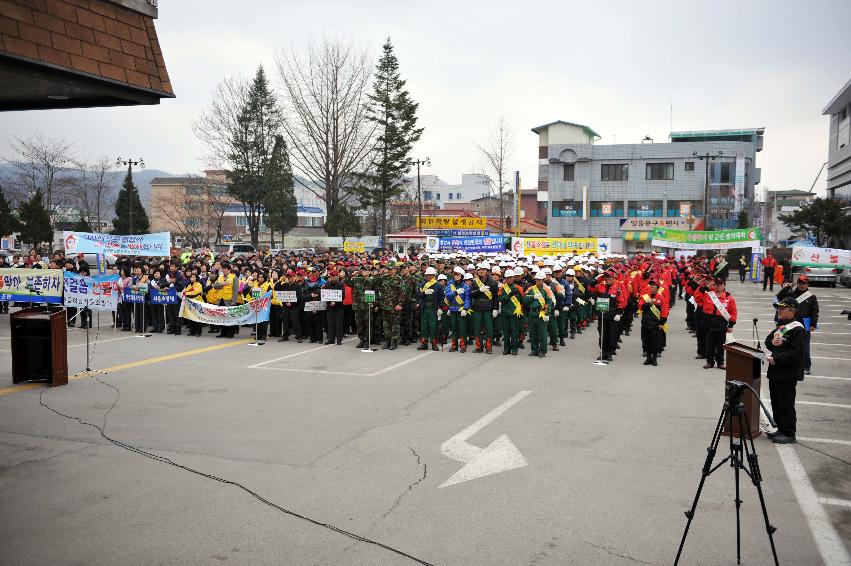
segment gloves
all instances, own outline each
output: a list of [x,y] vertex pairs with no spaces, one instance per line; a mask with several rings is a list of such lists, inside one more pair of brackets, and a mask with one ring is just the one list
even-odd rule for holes
[[570,308],[569,306],[564,306],[562,310],[565,312],[568,312]]
[[465,291],[466,290],[462,287],[457,289],[457,294],[459,295],[463,295]]
[[424,294],[429,295],[433,295],[434,293],[434,289],[429,288],[424,291]]
[[478,288],[479,292],[484,293],[488,290],[488,288],[484,286],[479,286]]
[[463,309],[461,309],[460,313],[462,317],[466,317],[467,315],[467,311]]
[[594,298],[590,298],[589,301],[593,306],[595,304],[595,300]]
[[440,309],[438,309],[437,312],[437,317],[438,321],[440,321],[443,315],[443,311]]
[[553,313],[555,317],[558,317],[559,315],[559,311],[557,310],[555,310],[554,313]]
[[494,318],[496,318],[498,316],[499,312],[498,310],[494,309],[492,312],[493,319]]
[[619,322],[621,320],[621,316],[622,315],[618,314],[613,317],[616,322]]
[[545,322],[548,322],[549,320],[549,316],[545,315],[542,320]]

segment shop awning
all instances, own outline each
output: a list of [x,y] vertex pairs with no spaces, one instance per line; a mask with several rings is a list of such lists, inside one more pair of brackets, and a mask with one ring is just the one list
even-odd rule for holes
[[621,238],[625,241],[648,241],[652,240],[652,231],[624,231]]

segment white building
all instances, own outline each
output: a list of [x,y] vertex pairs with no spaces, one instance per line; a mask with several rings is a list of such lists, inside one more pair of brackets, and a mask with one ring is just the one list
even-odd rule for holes
[[[437,206],[443,208],[446,203],[469,203],[476,199],[488,196],[490,192],[490,185],[489,178],[482,174],[471,173],[463,174],[460,184],[451,184],[442,180],[436,175],[420,175],[420,182],[423,203]],[[409,183],[408,194],[416,200],[417,180],[415,176]]]

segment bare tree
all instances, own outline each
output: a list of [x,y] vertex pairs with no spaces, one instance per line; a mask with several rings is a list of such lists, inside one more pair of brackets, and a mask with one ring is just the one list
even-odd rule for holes
[[25,139],[15,137],[11,146],[17,157],[6,160],[17,170],[12,180],[12,187],[18,200],[30,197],[40,188],[44,195],[45,206],[53,226],[69,205],[72,190],[68,172],[73,166],[73,157],[72,144],[61,139],[47,138],[39,134],[35,134]]
[[115,180],[114,161],[108,157],[104,156],[91,162],[83,160],[73,160],[77,173],[71,184],[71,193],[81,214],[94,229],[99,232],[105,219],[106,212],[113,208],[115,197],[113,193]]
[[209,165],[219,168],[223,168],[229,165],[232,159],[234,140],[241,137],[243,128],[239,121],[240,115],[248,100],[249,83],[244,79],[237,77],[227,77],[218,84],[213,94],[212,100],[209,106],[193,124],[193,129],[199,139],[205,144],[206,150],[204,158]]
[[346,187],[355,174],[367,168],[375,141],[376,124],[368,120],[367,96],[372,68],[366,52],[349,43],[323,36],[320,40],[311,41],[302,55],[291,50],[278,54],[277,63],[283,86],[283,106],[286,117],[284,128],[293,165],[301,175],[318,183],[320,188],[304,185],[325,202],[328,216],[333,213],[338,204],[344,204],[348,198]]
[[508,162],[514,150],[513,133],[509,124],[505,121],[504,117],[500,116],[495,127],[491,132],[488,140],[484,145],[476,144],[484,159],[487,172],[486,176],[489,181],[491,190],[499,200],[499,227],[500,233],[504,233],[505,210],[503,194],[509,177]]

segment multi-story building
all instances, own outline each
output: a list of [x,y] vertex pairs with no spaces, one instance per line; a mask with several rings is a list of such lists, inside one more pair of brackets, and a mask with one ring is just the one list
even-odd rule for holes
[[[461,184],[450,184],[440,179],[435,175],[420,175],[420,187],[423,202],[441,207],[445,204],[468,203],[491,194],[490,180],[486,175],[474,173],[462,174]],[[409,198],[416,199],[417,185],[416,176],[409,181],[406,192]]]
[[851,202],[851,80],[849,80],[833,98],[823,110],[823,115],[830,115],[828,160],[827,165],[828,170],[827,181],[828,195]]
[[801,206],[815,198],[815,194],[807,191],[799,190],[772,190],[766,192],[765,197],[763,233],[767,246],[788,246],[790,242],[796,240],[795,234],[779,219],[780,215],[789,214],[801,209]]
[[728,130],[671,132],[670,143],[654,143],[648,138],[637,144],[596,145],[599,135],[588,126],[562,121],[557,121],[531,129],[539,136],[539,167],[538,190],[548,192],[549,208],[548,235],[552,237],[612,237],[613,250],[636,251],[649,245],[646,233],[657,225],[690,229],[717,229],[737,227],[739,211],[750,209],[755,185],[760,182],[760,170],[755,167],[755,156],[762,148],[764,128]]

